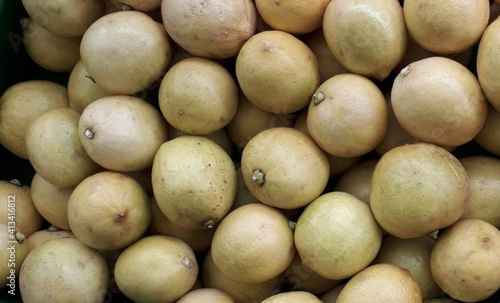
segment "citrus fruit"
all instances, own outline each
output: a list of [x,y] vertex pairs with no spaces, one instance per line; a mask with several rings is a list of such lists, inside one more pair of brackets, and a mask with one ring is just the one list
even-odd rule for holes
[[151,167],[158,148],[167,140],[168,133],[166,123],[160,112],[152,105],[137,97],[120,95],[104,96],[90,104],[83,110],[79,120],[79,137],[82,144],[89,157],[101,166],[109,170],[124,172],[139,171]]
[[294,34],[303,34],[311,32],[321,27],[324,13],[330,1],[331,0],[317,0],[305,2],[299,0],[287,1],[276,1],[256,0],[255,3],[258,13],[265,23],[274,29],[280,30]]
[[80,241],[93,248],[105,250],[116,250],[121,249],[137,241],[147,229],[151,220],[151,205],[149,199],[141,185],[131,177],[118,172],[104,171],[88,177],[75,187],[68,202],[68,219],[71,230]]
[[500,196],[500,159],[489,156],[467,156],[459,159],[469,176],[471,192],[468,206],[461,218],[466,219],[474,218],[483,220],[490,223],[500,229],[500,202],[498,199]]
[[426,143],[416,143],[396,147],[385,153],[380,159],[374,169],[371,185],[370,196],[370,206],[377,221],[384,230],[397,237],[404,238],[419,237],[450,225],[460,218],[468,205],[470,190],[469,178],[464,168],[455,156],[441,147]]
[[86,303],[102,302],[106,295],[109,279],[109,269],[104,257],[96,250],[87,246],[77,239],[73,238],[58,238],[41,244],[31,251],[24,261],[19,274],[19,288],[23,302],[69,302],[77,298],[79,302]]
[[154,196],[159,207],[165,216],[174,223],[188,229],[210,229],[215,227],[229,212],[233,204],[236,195],[237,181],[235,165],[227,153],[218,145],[209,139],[199,136],[182,136],[168,141],[161,145],[154,159],[152,170],[152,181]]
[[201,135],[209,134],[221,129],[227,125],[236,113],[238,104],[238,88],[233,78],[227,69],[215,61],[205,58],[194,57],[184,59],[171,67],[161,81],[158,98],[161,112],[170,125],[188,134]]
[[276,209],[261,203],[251,203],[240,207],[230,212],[221,222],[215,232],[211,246],[211,253],[215,266],[226,276],[230,279],[242,283],[261,283],[272,279],[278,276],[291,264],[295,251],[294,247],[293,234],[286,217]]
[[388,234],[383,240],[378,254],[373,264],[388,263],[408,270],[419,286],[423,300],[437,298],[441,294],[441,290],[434,280],[431,272],[430,263],[431,253],[436,240],[428,236],[424,236],[407,239],[402,239]]
[[153,235],[141,239],[124,249],[117,259],[114,270],[114,275],[118,288],[130,299],[136,302],[150,302],[165,303],[174,302],[190,290],[191,287],[195,284],[199,269],[194,253],[190,247],[183,241],[172,237],[160,235]]
[[349,280],[339,294],[337,303],[371,302],[375,303],[392,302],[397,302],[418,303],[422,302],[422,298],[419,286],[407,270],[394,265],[385,263],[372,265],[363,270]]
[[133,94],[148,88],[156,82],[160,83],[160,78],[165,72],[171,57],[171,47],[168,36],[163,26],[141,11],[119,11],[114,13],[106,14],[94,22],[85,32],[81,40],[80,49],[81,60],[93,81],[110,94]]
[[50,109],[64,107],[68,107],[69,103],[68,91],[65,86],[55,82],[46,80],[29,80],[14,84],[6,89],[0,98],[0,143],[13,154],[24,159],[28,158],[25,145],[25,139],[26,133],[34,119],[40,114]]
[[319,196],[326,187],[329,177],[329,166],[327,156],[309,136],[296,129],[288,127],[275,127],[263,131],[254,136],[246,145],[242,153],[241,162],[241,169],[244,181],[250,192],[263,203],[275,207],[286,209],[298,208],[306,205]]
[[236,58],[235,73],[241,89],[250,102],[262,110],[278,114],[287,114],[295,112],[307,106],[314,91],[320,83],[317,59],[309,47],[299,39],[291,34],[277,30],[259,32],[245,42]]
[[161,13],[164,27],[171,38],[181,47],[196,56],[217,59],[229,58],[237,55],[243,44],[256,32],[256,19],[257,14],[255,5],[251,0],[223,1],[219,0],[199,1],[191,0],[187,1],[173,0],[166,0],[161,2]]
[[476,61],[477,67],[477,76],[484,93],[488,100],[496,110],[500,110],[500,82],[496,76],[495,78],[495,71],[499,69],[500,66],[495,59],[498,55],[498,50],[500,47],[500,38],[498,38],[500,30],[500,19],[496,18],[486,29],[481,37],[478,48]]
[[387,1],[365,0],[353,2],[348,0],[334,0],[329,3],[324,15],[322,27],[327,44],[337,60],[351,72],[380,80],[387,78],[391,72],[403,57],[407,46],[407,35],[402,7],[398,1],[394,0]]
[[45,180],[57,187],[73,187],[77,185],[85,178],[97,172],[101,169],[89,156],[85,150],[79,137],[78,130],[78,125],[80,117],[79,113],[72,109],[67,107],[50,109],[42,113],[33,121],[26,133],[25,140],[25,144],[28,157],[31,164],[37,173],[41,175]]
[[494,226],[480,219],[464,219],[458,221],[440,233],[431,254],[430,264],[433,277],[442,290],[456,300],[468,302],[476,302],[488,298],[500,288],[500,276],[497,271],[500,266],[500,231]]
[[323,150],[332,155],[339,157],[354,157],[363,155],[374,149],[382,140],[386,134],[388,123],[388,114],[387,105],[383,93],[371,80],[361,75],[350,73],[335,75],[321,84],[316,90],[309,105],[307,119],[307,127],[311,136]]
[[460,52],[476,43],[480,38],[487,25],[489,17],[489,1],[485,0],[436,1],[428,0],[410,0],[404,2],[403,8],[405,19],[405,23],[409,33],[416,42],[426,49],[438,54],[448,54]]
[[382,231],[372,215],[370,208],[366,203],[347,193],[335,191],[323,194],[308,205],[298,219],[295,229],[294,239],[296,248],[304,264],[323,277],[329,279],[339,280],[351,277],[369,265],[375,258],[379,250],[382,240]]
[[477,79],[472,72],[461,64],[447,57],[433,56],[411,63],[400,72],[395,79],[391,91],[391,102],[396,118],[402,127],[411,135],[419,140],[436,144],[442,146],[458,146],[464,144],[473,139],[481,129],[486,119],[488,104]]

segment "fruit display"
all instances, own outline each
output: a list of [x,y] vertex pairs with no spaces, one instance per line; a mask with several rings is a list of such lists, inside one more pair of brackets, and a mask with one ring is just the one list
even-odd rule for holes
[[500,1],[489,0],[231,0],[0,0],[0,242],[0,302],[39,303],[316,303],[455,302],[500,303]]

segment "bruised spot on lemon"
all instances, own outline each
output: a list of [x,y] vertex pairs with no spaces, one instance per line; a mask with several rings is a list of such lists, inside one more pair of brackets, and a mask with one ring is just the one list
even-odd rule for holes
[[414,137],[422,141],[436,144],[445,147],[459,146],[468,142],[474,138],[481,129],[485,122],[487,113],[488,103],[474,74],[460,63],[445,57],[433,56],[411,63],[400,71],[395,79],[391,91],[391,103],[396,118],[404,130]]

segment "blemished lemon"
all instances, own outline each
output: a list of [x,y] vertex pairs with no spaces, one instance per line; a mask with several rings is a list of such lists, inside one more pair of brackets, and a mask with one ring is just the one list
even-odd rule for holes
[[235,281],[223,274],[218,267],[214,263],[210,249],[205,256],[203,262],[201,275],[203,284],[204,286],[218,289],[223,291],[230,295],[236,302],[247,303],[261,302],[263,300],[271,296],[280,292],[284,284],[284,282],[280,275],[266,281],[259,283],[243,283]]
[[474,74],[463,65],[449,58],[438,56],[433,56],[411,63],[400,72],[395,79],[391,91],[391,102],[396,118],[405,131],[414,137],[422,141],[436,144],[442,146],[459,146],[472,140],[481,129],[486,119],[488,103]]
[[486,29],[480,40],[477,52],[477,76],[484,93],[488,100],[496,110],[500,110],[500,81],[496,75],[495,71],[499,71],[500,65],[495,58],[498,58],[500,51],[499,52],[500,46],[500,18],[496,18]]
[[201,288],[190,291],[181,297],[176,303],[198,303],[202,302],[209,303],[235,303],[234,299],[229,295],[223,291],[215,288]]
[[174,223],[182,227],[190,229],[210,229],[215,227],[230,211],[235,199],[237,186],[237,179],[235,166],[229,155],[218,145],[209,139],[199,136],[189,136],[185,135],[168,141],[162,144],[155,157],[152,168],[152,181],[154,196],[159,207],[165,216]]
[[36,172],[32,179],[30,188],[32,201],[37,210],[43,218],[51,224],[61,229],[70,230],[70,228],[67,214],[68,202],[74,187],[60,187],[54,186],[37,173]]
[[292,290],[293,291],[279,293],[268,298],[260,303],[322,303],[322,301],[316,296],[306,291],[302,291]]
[[264,204],[275,207],[286,209],[295,209],[305,206],[321,194],[328,182],[330,168],[326,154],[309,136],[296,129],[288,127],[275,127],[260,132],[249,141],[243,151],[241,159],[241,169],[244,181],[251,193]]
[[24,261],[19,274],[19,288],[21,296],[24,302],[68,302],[78,298],[78,302],[87,303],[101,302],[105,299],[110,275],[108,265],[100,252],[87,246],[77,239],[73,238],[61,238],[48,241],[37,246],[30,252]]
[[167,140],[168,133],[166,122],[159,110],[149,103],[142,99],[137,97],[121,95],[104,96],[90,104],[82,112],[79,121],[79,138],[87,154],[99,165],[109,170],[124,172],[140,171],[151,167],[158,148]]
[[238,105],[238,88],[234,79],[229,72],[221,64],[209,59],[197,57],[191,57],[180,61],[171,67],[161,81],[158,97],[159,101],[159,106],[163,115],[170,125],[186,133],[194,135],[206,135],[222,129],[232,120],[236,113]]
[[85,31],[80,44],[80,54],[82,63],[91,77],[98,85],[111,94],[134,94],[146,89],[152,85],[159,82],[166,70],[172,55],[171,43],[163,26],[141,11],[119,11],[102,16],[97,20]]
[[127,297],[136,302],[148,302],[167,303],[174,302],[188,292],[195,283],[199,270],[198,264],[194,253],[187,243],[181,240],[173,237],[158,235],[146,236],[129,246],[119,255],[114,268],[114,276],[118,287]]
[[368,205],[350,194],[337,191],[333,191],[322,195],[309,204],[301,214],[296,224],[294,238],[296,248],[304,264],[325,278],[338,280],[351,277],[369,265],[375,258],[379,250],[382,240],[382,231],[375,219]]
[[87,71],[80,60],[79,60],[73,68],[68,78],[67,91],[69,99],[69,107],[80,113],[91,103],[96,100],[102,97],[109,95],[105,90],[97,85],[89,75]]
[[295,251],[294,246],[293,233],[289,225],[289,221],[280,211],[261,203],[252,203],[241,206],[229,213],[218,226],[212,239],[211,252],[213,261],[223,274],[232,280],[243,283],[261,283],[272,279],[278,276],[291,264]]
[[489,156],[467,156],[459,159],[469,176],[470,182],[471,192],[468,206],[460,219],[481,219],[499,228],[500,228],[500,159]]
[[494,155],[500,156],[500,111],[494,109],[492,105],[489,105],[486,120],[483,126],[479,132],[474,138],[475,142],[479,144],[483,148]]
[[327,44],[334,55],[341,64],[352,72],[380,80],[386,79],[405,54],[407,44],[407,34],[401,4],[396,0],[385,1],[371,0],[354,1],[346,0],[331,0],[324,14],[322,27]]
[[80,140],[78,132],[78,123],[80,118],[80,114],[74,110],[68,107],[62,107],[52,109],[44,112],[38,116],[31,124],[26,133],[25,140],[25,144],[28,157],[31,164],[37,173],[50,183],[58,187],[73,187],[77,185],[87,177],[103,169],[89,157]]
[[304,2],[300,0],[284,1],[275,1],[257,0],[255,3],[258,13],[265,23],[274,29],[283,31],[294,34],[303,34],[311,32],[321,27],[324,13],[330,1],[331,0],[316,0]]
[[63,37],[81,37],[90,25],[103,15],[104,11],[104,5],[103,1],[80,1],[76,0],[64,1],[29,1],[23,0],[22,3],[28,14],[34,21],[42,26],[48,31],[53,32],[55,35]]
[[439,234],[431,255],[430,264],[433,277],[442,290],[456,300],[467,302],[476,302],[488,298],[500,288],[500,276],[498,272],[500,265],[500,231],[494,226],[487,222],[480,219],[464,219],[458,221]]
[[82,36],[72,37],[62,37],[44,28],[39,24],[35,22],[32,18],[21,19],[21,23],[23,30],[23,38],[24,46],[31,59],[39,66],[50,71],[58,73],[66,73],[71,71],[80,59],[80,53],[79,51],[82,39]]
[[370,193],[370,207],[377,221],[384,230],[393,235],[402,238],[409,238],[422,236],[452,224],[462,216],[468,204],[470,193],[469,177],[464,168],[455,156],[446,150],[436,145],[427,143],[416,143],[396,147],[385,153],[379,160],[373,172]]
[[237,56],[235,70],[237,79],[241,89],[251,103],[263,110],[278,114],[286,114],[293,113],[307,106],[314,91],[320,83],[317,59],[309,47],[299,39],[291,34],[277,30],[259,32],[245,42]]
[[430,263],[431,253],[436,240],[429,236],[424,236],[407,239],[403,239],[390,235],[384,238],[379,252],[373,264],[385,263],[389,263],[408,270],[419,286],[423,300],[437,298],[441,293],[441,289],[435,282],[431,272]]
[[[13,227],[18,231],[22,233],[26,238],[41,228],[44,222],[44,218],[40,214],[33,201],[30,186],[21,184],[18,180],[15,179],[10,181],[0,180],[0,223]],[[11,222],[15,223],[13,226]]]
[[141,238],[151,222],[151,206],[149,198],[140,184],[131,177],[118,172],[104,171],[88,177],[75,187],[68,202],[68,219],[71,230],[80,241],[93,248],[104,250],[116,250],[123,249]]
[[186,1],[164,0],[161,4],[161,11],[162,21],[165,28],[170,37],[181,47],[196,56],[215,59],[220,59],[229,58],[237,55],[243,44],[256,32],[257,20],[257,13],[254,2],[250,0],[233,1],[211,0],[207,2],[193,1],[192,0]]
[[490,2],[486,0],[433,1],[431,0],[410,0],[404,2],[403,8],[405,19],[405,23],[409,33],[416,42],[426,49],[438,54],[449,54],[461,52],[471,46],[479,40],[488,23]]
[[29,80],[27,81],[19,82],[9,87],[5,90],[0,98],[0,143],[13,154],[24,159],[28,159],[25,143],[25,137],[27,131],[36,117],[42,113],[50,109],[69,106],[69,101],[68,92],[65,86],[55,82],[44,80]]
[[388,263],[379,264],[371,265],[360,272],[349,280],[339,294],[337,303],[347,303],[370,302],[376,303],[393,302],[420,303],[423,302],[419,286],[412,277],[409,271]]
[[67,230],[58,229],[58,228],[54,226],[50,226],[49,228],[45,229],[41,229],[37,231],[28,237],[26,241],[28,243],[30,250],[34,249],[39,245],[46,242],[54,239],[63,238],[76,238],[74,234],[71,231]]

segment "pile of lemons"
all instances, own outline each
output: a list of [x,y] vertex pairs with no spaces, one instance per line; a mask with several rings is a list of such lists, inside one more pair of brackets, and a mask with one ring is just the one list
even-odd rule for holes
[[232,0],[22,0],[26,14],[21,21],[24,49],[40,68],[67,78],[63,84],[47,79],[32,79],[10,85],[0,97],[0,143],[12,154],[29,162],[35,172],[29,185],[15,180],[0,180],[0,272],[4,282],[0,284],[11,295],[18,293],[24,302],[85,302],[224,303],[477,302],[496,299],[500,282],[500,1],[476,0],[383,0]]

